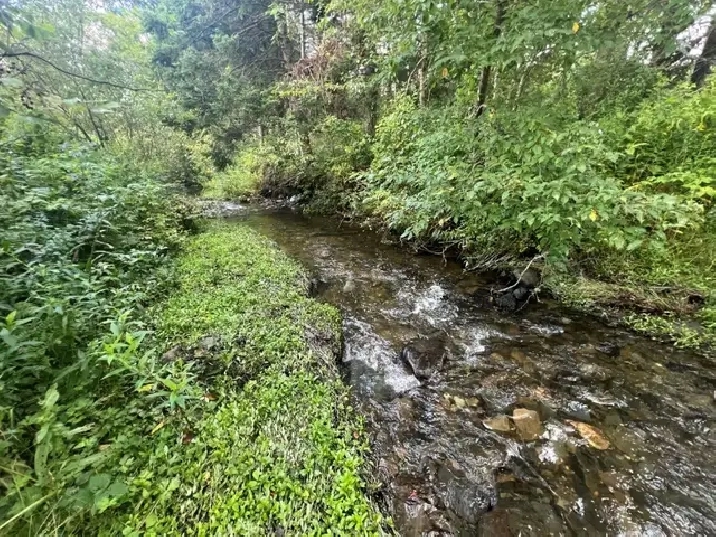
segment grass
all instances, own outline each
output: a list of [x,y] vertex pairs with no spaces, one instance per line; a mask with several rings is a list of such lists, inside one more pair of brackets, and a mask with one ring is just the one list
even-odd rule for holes
[[195,389],[187,391],[188,406],[154,426],[146,459],[139,469],[135,464],[126,479],[139,500],[133,504],[132,511],[99,533],[133,535],[380,535],[381,517],[367,498],[364,476],[367,444],[361,421],[350,407],[347,389],[342,383],[335,365],[335,354],[340,348],[340,313],[307,297],[306,276],[298,265],[286,257],[266,239],[240,224],[212,225],[192,240],[176,266],[177,288],[167,301],[154,308],[157,342],[171,352],[164,358],[185,362]]
[[716,232],[711,225],[685,236],[674,237],[664,250],[618,255],[602,255],[583,270],[575,270],[569,275],[563,275],[553,278],[548,282],[555,293],[566,303],[585,311],[617,318],[630,327],[642,333],[663,337],[682,347],[703,348],[712,347],[716,342],[716,296],[713,291],[716,287]]

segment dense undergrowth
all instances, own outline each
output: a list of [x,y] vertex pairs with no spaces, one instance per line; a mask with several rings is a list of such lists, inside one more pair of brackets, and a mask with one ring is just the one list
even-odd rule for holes
[[[183,34],[198,31],[206,20],[204,14],[177,10],[187,16],[179,24],[157,15],[168,31],[159,37],[166,78],[190,77],[196,86],[193,90],[174,84],[217,147],[229,148],[208,185],[207,196],[245,199],[257,194],[272,197],[298,195],[307,210],[348,215],[382,226],[416,245],[439,251],[448,248],[460,251],[470,268],[525,267],[532,259],[542,271],[544,286],[571,304],[599,313],[626,312],[633,327],[672,335],[679,344],[696,346],[716,339],[713,268],[716,149],[716,80],[708,75],[716,56],[716,27],[713,3],[683,0],[629,4],[615,1],[511,2],[496,0],[478,5],[456,1],[447,9],[436,3],[389,1],[380,3],[335,1],[315,11],[314,18],[289,32],[296,13],[289,5],[276,11],[276,42],[256,54],[276,70],[256,73],[252,61],[217,38],[213,47],[182,52]],[[196,100],[212,79],[223,85],[230,79],[243,89],[229,96],[220,89],[216,92],[233,105],[219,109],[230,118],[230,128],[219,128],[200,119],[217,113],[216,107]],[[229,36],[254,31],[244,19],[224,19],[219,32]],[[184,63],[197,56],[228,69],[195,73]],[[254,118],[240,111],[256,110]]]
[[[419,244],[458,247],[469,266],[480,269],[508,265],[522,266],[539,253],[546,285],[569,303],[601,314],[626,308],[633,314],[627,318],[634,327],[674,336],[678,343],[691,346],[715,341],[713,260],[716,248],[712,204],[716,165],[716,84],[712,81],[696,93],[690,87],[654,88],[652,96],[630,111],[618,110],[603,118],[584,120],[569,116],[558,122],[519,112],[493,113],[479,122],[461,113],[462,107],[420,108],[409,95],[397,96],[377,125],[375,137],[369,139],[355,122],[331,118],[311,133],[312,150],[309,156],[279,140],[241,149],[236,167],[219,174],[212,185],[225,185],[211,194],[232,198],[236,172],[243,186],[253,185],[253,193],[290,195],[300,193],[308,200],[307,209],[371,219]],[[657,321],[648,315],[668,313]],[[354,128],[350,136],[340,136]]]

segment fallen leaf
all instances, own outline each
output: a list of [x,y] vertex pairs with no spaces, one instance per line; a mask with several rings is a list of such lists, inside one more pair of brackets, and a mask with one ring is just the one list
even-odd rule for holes
[[600,450],[605,450],[609,448],[610,444],[607,438],[603,434],[603,433],[594,427],[585,423],[577,421],[567,420],[568,423],[577,430],[581,437],[587,440],[590,446]]

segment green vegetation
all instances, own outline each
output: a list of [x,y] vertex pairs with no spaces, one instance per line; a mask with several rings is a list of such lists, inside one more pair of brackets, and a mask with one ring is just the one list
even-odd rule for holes
[[261,237],[241,226],[214,227],[191,240],[176,269],[177,290],[152,313],[156,321],[155,346],[172,349],[163,357],[184,373],[175,383],[144,384],[138,389],[150,398],[175,389],[181,413],[155,414],[153,449],[137,454],[134,461],[121,467],[133,494],[131,508],[103,531],[114,535],[127,528],[139,532],[150,529],[158,534],[219,534],[264,535],[268,532],[282,530],[291,534],[322,535],[330,529],[338,534],[377,535],[380,519],[363,495],[362,466],[366,444],[359,420],[351,413],[346,389],[340,381],[334,360],[340,348],[340,319],[337,311],[306,298],[306,278],[299,268]]
[[308,210],[343,214],[377,223],[420,245],[456,246],[472,268],[538,263],[547,285],[568,303],[605,313],[628,310],[627,322],[637,329],[669,335],[680,345],[696,346],[716,341],[715,277],[716,79],[709,73],[716,58],[716,14],[713,2],[697,0],[417,2],[218,0],[11,0],[0,3],[0,404],[0,533],[19,535],[72,534],[375,534],[382,521],[366,498],[362,475],[366,445],[359,420],[350,410],[333,362],[338,343],[337,312],[305,297],[305,275],[264,240],[243,228],[212,228],[197,237],[188,192],[218,198],[299,196]]
[[[129,2],[35,1],[0,5],[4,35],[0,50],[0,457],[0,535],[265,535],[272,532],[307,535],[379,535],[381,518],[367,500],[362,476],[366,443],[359,418],[352,413],[334,363],[340,346],[340,320],[337,311],[306,298],[306,276],[264,239],[243,228],[213,229],[189,239],[195,228],[192,205],[182,196],[215,176],[217,153],[211,135],[183,128],[194,120],[156,76],[151,62],[156,46],[142,24],[147,14]],[[244,160],[224,173],[236,179],[252,163]],[[245,193],[255,189],[248,178]]]
[[196,119],[195,128],[208,132],[218,153],[234,164],[210,183],[212,196],[248,196],[250,188],[269,196],[301,195],[308,209],[370,219],[417,243],[457,246],[470,267],[519,266],[539,255],[546,283],[567,301],[591,309],[626,305],[636,313],[671,313],[678,325],[681,318],[701,321],[700,337],[677,338],[681,344],[712,340],[714,310],[712,264],[714,246],[713,203],[716,162],[716,81],[708,76],[716,55],[716,23],[713,3],[699,0],[562,1],[417,2],[413,1],[253,3],[216,21],[228,0],[168,3],[152,17],[163,77]]

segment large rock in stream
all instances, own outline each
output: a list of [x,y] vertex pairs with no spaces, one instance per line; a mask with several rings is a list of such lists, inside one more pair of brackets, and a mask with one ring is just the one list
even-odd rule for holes
[[444,339],[438,334],[425,339],[418,339],[405,346],[401,351],[400,356],[402,361],[405,365],[419,380],[424,381],[429,379],[432,375],[440,370],[445,362],[446,352]]

